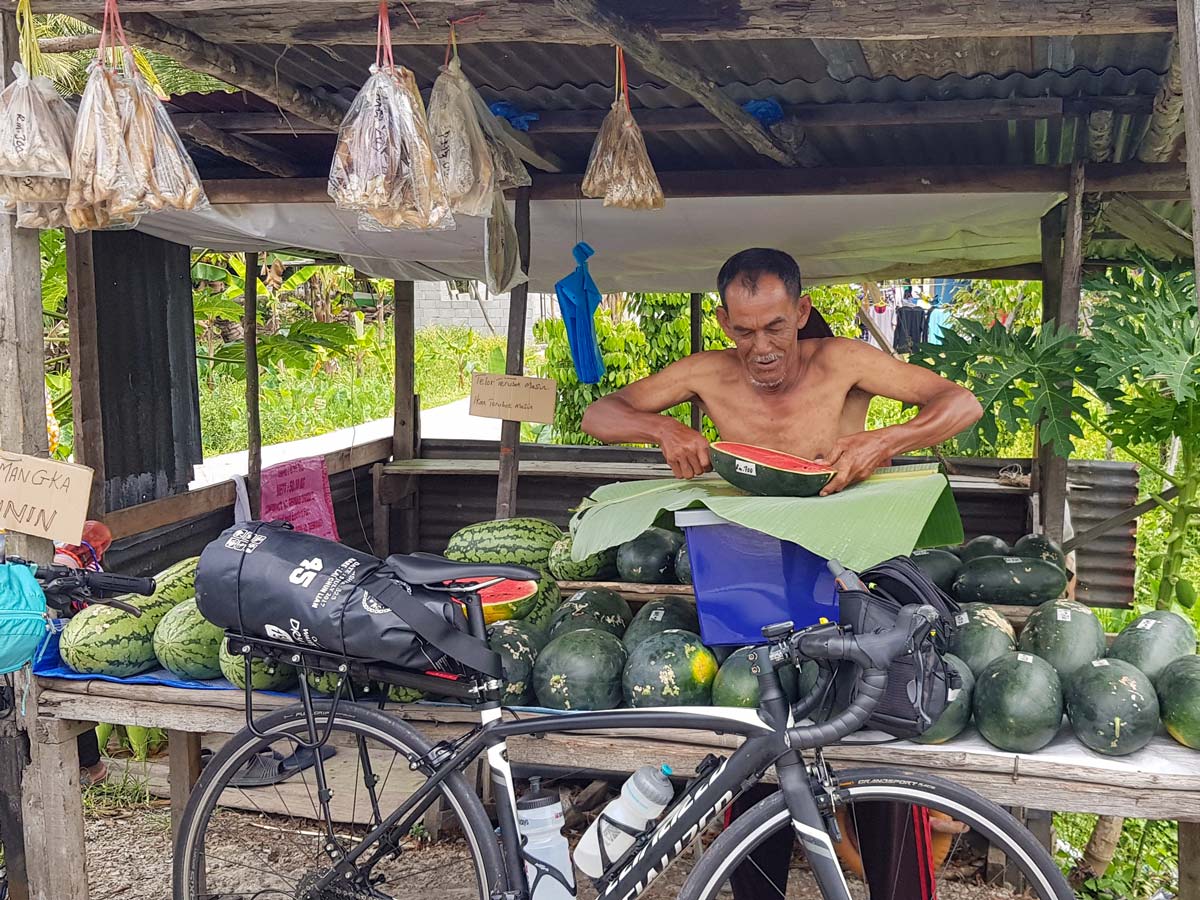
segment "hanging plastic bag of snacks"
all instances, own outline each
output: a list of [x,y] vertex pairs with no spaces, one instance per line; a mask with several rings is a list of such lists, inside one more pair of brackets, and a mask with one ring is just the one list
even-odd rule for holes
[[493,293],[505,293],[515,286],[528,281],[527,275],[520,267],[518,238],[514,222],[501,191],[497,190],[493,195],[493,203],[484,233],[485,279],[489,290]]
[[666,204],[659,181],[648,156],[643,136],[631,112],[623,52],[618,46],[617,51],[617,96],[597,135],[581,187],[585,196],[603,199],[604,205],[630,209],[660,209]]
[[385,228],[426,229],[454,228],[454,224],[432,149],[425,109],[412,72],[393,63],[386,3],[380,3],[376,63],[341,124],[329,176],[328,193],[339,208],[357,211]]
[[470,94],[473,89],[463,73],[456,51],[454,56],[443,66],[430,94],[429,113],[430,132],[444,187],[453,212],[484,217],[490,213],[495,185],[495,173],[491,148],[486,138]]
[[15,80],[0,93],[0,173],[4,180],[0,194],[9,202],[62,200],[66,198],[70,168],[70,138],[63,130],[64,116],[55,113],[51,103],[69,108],[55,93],[52,85],[43,77],[32,78],[21,63],[13,65]]

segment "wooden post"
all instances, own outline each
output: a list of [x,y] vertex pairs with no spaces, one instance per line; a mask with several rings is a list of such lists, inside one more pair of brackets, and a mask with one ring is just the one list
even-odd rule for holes
[[247,415],[248,465],[247,486],[252,516],[257,517],[260,511],[261,497],[262,443],[257,345],[257,289],[259,265],[257,252],[246,252],[245,259],[243,334],[246,376],[245,383]]
[[[1033,488],[1037,493],[1040,522],[1034,522],[1034,528],[1061,543],[1066,499],[1066,459],[1055,455],[1048,447],[1038,444],[1036,448]],[[1043,272],[1043,321],[1057,320],[1063,310],[1063,289],[1064,257],[1063,253],[1064,209],[1060,206],[1048,212],[1041,221]]]
[[89,518],[101,518],[106,511],[103,423],[100,393],[100,361],[92,235],[75,233],[67,229],[66,236],[68,322],[70,334],[69,344],[74,431],[73,452],[75,461],[92,469],[94,473],[88,510]]
[[[44,379],[40,252],[37,230],[18,229],[12,216],[0,215],[0,330],[0,444],[0,450],[39,456],[48,456]],[[22,804],[22,777],[29,755],[27,736],[10,719],[0,731],[0,825],[0,840],[4,845],[11,899],[24,900],[28,895]],[[10,11],[0,13],[0,85],[12,80],[11,67],[19,58],[16,20]],[[44,563],[51,561],[53,550],[50,541],[13,534],[7,536],[6,552]]]
[[[1184,129],[1186,144],[1186,167],[1190,176],[1189,187],[1193,209],[1200,209],[1200,48],[1196,45],[1200,37],[1200,10],[1196,0],[1178,0],[1177,7],[1180,68],[1184,102]],[[1200,228],[1192,224],[1193,258],[1200,259]]]
[[[502,424],[496,514],[497,518],[510,518],[516,510],[521,422],[504,420]],[[506,374],[523,375],[525,331],[528,291],[528,283],[523,283],[511,289],[508,324],[506,359]],[[515,218],[520,264],[523,271],[529,273],[530,257],[530,188],[521,188],[516,191]]]
[[172,730],[168,730],[168,778],[170,795],[172,836],[176,837],[189,796],[201,773],[201,735],[197,733]]
[[34,722],[31,715],[27,720],[30,738],[31,763],[24,776],[24,810],[31,900],[88,900],[86,865],[80,850],[85,845],[77,734],[93,724],[62,720]]
[[[394,385],[395,398],[392,458],[397,460],[412,459],[417,455],[420,411],[415,379],[415,286],[413,281],[395,281],[393,327],[395,340],[394,357],[395,370]],[[404,479],[397,505],[400,511],[397,548],[402,553],[414,552],[418,547],[419,495],[419,478],[409,477]],[[377,517],[377,524],[383,524],[388,541],[377,540],[387,552],[391,552],[391,506],[384,506]]]
[[[702,323],[703,309],[702,303],[703,294],[693,291],[690,295],[690,353],[694,354],[704,351]],[[690,404],[691,426],[694,430],[700,431],[702,427],[702,410],[701,405],[698,401],[694,401]]]
[[1179,895],[1177,900],[1200,900],[1200,822],[1192,822],[1178,821]]

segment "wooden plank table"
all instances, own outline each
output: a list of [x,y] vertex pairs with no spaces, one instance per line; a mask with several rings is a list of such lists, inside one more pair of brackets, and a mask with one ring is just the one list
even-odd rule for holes
[[[1161,735],[1139,753],[1116,760],[1086,751],[1065,728],[1056,741],[1039,753],[1027,755],[999,752],[971,733],[940,747],[900,741],[881,744],[845,744],[827,749],[825,756],[839,768],[886,765],[948,777],[1001,804],[1077,812],[1180,821],[1180,846],[1196,846],[1200,836],[1200,755]],[[169,793],[174,804],[185,797],[196,775],[192,765],[183,765],[204,734],[230,734],[244,727],[243,695],[237,691],[207,691],[102,682],[39,678],[35,687],[36,707],[32,779],[39,808],[56,815],[26,818],[32,846],[49,846],[49,838],[62,842],[56,864],[78,867],[83,830],[74,735],[94,721],[165,728],[179,748],[169,756]],[[566,759],[574,768],[626,773],[648,761],[671,764],[678,772],[691,771],[710,752],[731,752],[741,740],[736,736],[697,731],[656,729],[614,729],[596,733],[576,733],[510,740],[510,758],[517,764],[561,766]],[[479,720],[469,708],[450,705],[395,705],[391,709],[435,741],[459,736]],[[290,698],[256,694],[256,707],[264,712],[295,701]],[[1181,870],[1200,867],[1200,855],[1181,856]],[[72,900],[86,900],[86,887],[72,894]],[[1180,900],[1200,900],[1200,894],[1183,893]],[[60,897],[35,892],[33,897],[56,900]]]

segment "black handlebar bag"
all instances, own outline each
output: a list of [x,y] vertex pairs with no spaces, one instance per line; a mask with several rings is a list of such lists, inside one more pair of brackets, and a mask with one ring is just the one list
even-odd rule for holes
[[293,530],[286,522],[248,522],[229,528],[202,551],[196,578],[196,598],[201,613],[214,625],[243,634],[418,671],[463,674],[472,670],[499,677],[502,670],[499,658],[480,640],[470,635],[464,606],[445,595],[401,581],[384,561],[335,542]]

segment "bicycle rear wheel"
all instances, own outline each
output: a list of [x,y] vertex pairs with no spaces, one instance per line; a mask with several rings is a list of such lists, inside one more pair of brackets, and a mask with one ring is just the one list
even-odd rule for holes
[[[409,766],[428,752],[430,744],[406,723],[358,703],[338,703],[328,746],[335,752],[323,763],[330,792],[328,818],[321,803],[314,765],[300,769],[279,783],[253,786],[244,783],[248,775],[267,776],[282,757],[285,770],[298,738],[308,737],[303,706],[287,707],[255,722],[265,739],[243,729],[209,760],[191,795],[175,843],[173,880],[174,900],[366,900],[424,900],[433,893],[456,898],[487,898],[504,877],[498,841],[481,803],[460,774],[449,776],[434,795],[443,798],[442,826],[451,836],[431,847],[424,845],[422,824],[377,840],[330,886],[320,889],[314,886],[361,843],[364,836],[425,783],[429,772]],[[329,720],[331,703],[316,703],[318,730]]]
[[[836,774],[844,802],[837,808],[842,840],[834,847],[854,900],[906,900],[935,894],[941,900],[950,900],[1030,896],[1045,900],[1072,900],[1074,895],[1050,854],[1027,829],[999,806],[947,780],[890,769],[862,769]],[[685,883],[679,900],[712,900],[716,898],[814,898],[823,896],[791,835],[793,827],[782,793],[775,792],[740,816],[707,849]],[[920,887],[927,875],[933,883]]]

